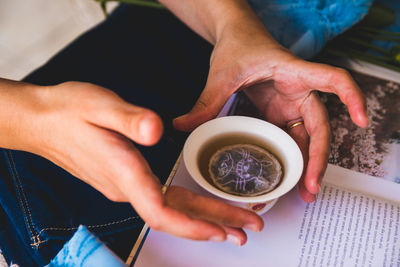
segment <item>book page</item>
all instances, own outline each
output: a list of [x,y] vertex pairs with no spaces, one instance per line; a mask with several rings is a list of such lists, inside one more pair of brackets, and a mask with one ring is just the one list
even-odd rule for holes
[[360,193],[349,191],[327,183],[323,188],[316,202],[305,207],[298,237],[302,241],[302,245],[297,266],[394,266],[400,264],[399,252],[400,248],[399,235],[400,207],[398,203],[385,201],[378,198],[366,196]]
[[[316,202],[307,204],[300,199],[296,188],[278,200],[277,204],[263,216],[265,227],[263,231],[259,233],[248,232],[248,243],[242,247],[238,247],[228,242],[220,243],[193,241],[175,237],[156,231],[150,230],[144,242],[133,266],[233,266],[373,266],[391,266],[400,264],[400,245],[399,239],[400,207],[399,202],[387,199],[393,194],[400,191],[400,185],[366,176],[360,177],[354,176],[354,172],[346,169],[330,165],[326,173],[325,182]],[[192,181],[182,162],[175,173],[173,184],[180,185],[202,194],[211,196]],[[335,182],[345,181],[356,189],[360,178],[368,182],[384,182],[370,195],[336,186]],[[386,194],[386,189],[392,193]]]

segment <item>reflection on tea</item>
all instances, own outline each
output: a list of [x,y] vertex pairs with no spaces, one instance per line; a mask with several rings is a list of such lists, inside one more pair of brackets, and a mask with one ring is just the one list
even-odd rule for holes
[[264,149],[255,145],[245,144],[236,144],[238,145],[225,146],[214,153],[209,162],[209,173],[214,184],[216,186],[223,191],[232,194],[244,196],[254,196],[266,193],[274,189],[281,179],[282,175],[282,167],[277,158]]
[[257,196],[271,191],[279,185],[283,176],[283,168],[278,158],[272,152],[273,148],[267,145],[261,137],[239,133],[234,133],[230,134],[225,134],[217,136],[207,142],[202,148],[198,156],[200,170],[202,174],[210,184],[227,193],[242,196]]

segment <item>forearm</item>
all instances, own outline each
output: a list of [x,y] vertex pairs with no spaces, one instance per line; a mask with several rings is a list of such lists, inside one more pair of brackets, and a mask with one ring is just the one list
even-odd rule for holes
[[193,30],[214,45],[224,34],[240,34],[243,32],[256,36],[262,36],[265,42],[269,42],[274,45],[278,45],[274,39],[270,36],[262,23],[245,0],[187,0],[183,1],[173,0],[160,0],[166,7]]
[[5,148],[29,151],[33,150],[33,141],[38,139],[38,132],[33,130],[36,123],[35,116],[39,111],[41,99],[39,92],[40,91],[40,87],[25,83],[2,79],[0,79],[0,147]]

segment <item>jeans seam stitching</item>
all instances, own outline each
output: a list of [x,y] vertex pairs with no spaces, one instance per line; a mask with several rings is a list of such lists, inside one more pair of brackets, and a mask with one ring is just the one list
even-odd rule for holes
[[[31,215],[30,209],[20,180],[18,172],[16,168],[15,162],[11,151],[7,151],[6,156],[7,160],[11,167],[11,173],[16,183],[16,187],[20,204],[21,205],[24,216],[27,223],[28,229],[31,235],[31,240],[34,242],[30,245],[35,247],[38,248],[39,244],[43,242],[44,241],[41,241],[34,227],[33,221]],[[9,157],[7,157],[7,154],[9,154]],[[27,216],[27,212],[28,210],[28,214]],[[33,234],[36,233],[36,235]]]
[[[53,227],[49,227],[41,229],[39,233],[35,230],[30,210],[24,190],[23,190],[18,171],[17,171],[14,159],[11,151],[7,151],[6,155],[7,160],[11,167],[11,175],[16,182],[16,187],[20,204],[31,236],[31,241],[32,239],[33,243],[29,245],[36,247],[37,250],[41,244],[47,242],[46,240],[41,240],[40,237],[43,231],[49,230],[60,231],[69,231],[78,229],[78,227],[62,228]],[[132,216],[125,219],[102,224],[86,226],[88,229],[95,228],[106,227],[112,225],[122,223],[131,220],[140,218],[137,216]],[[9,158],[7,155],[9,153]]]
[[[125,222],[130,220],[137,219],[140,217],[138,216],[132,216],[125,219],[117,221],[115,221],[103,224],[93,225],[86,226],[88,229],[95,228],[105,227],[108,226]],[[52,227],[42,228],[41,230],[38,234],[38,236],[44,231],[50,230],[53,231],[70,231],[78,229],[78,227],[62,228]]]

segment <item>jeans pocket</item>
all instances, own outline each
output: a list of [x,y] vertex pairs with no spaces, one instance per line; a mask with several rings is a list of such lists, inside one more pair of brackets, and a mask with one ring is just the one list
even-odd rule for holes
[[[38,257],[45,262],[49,261],[61,248],[64,243],[69,239],[81,224],[86,226],[89,230],[111,246],[121,247],[125,244],[132,245],[137,236],[132,236],[139,233],[143,223],[141,219],[129,204],[112,202],[87,184],[74,177],[67,172],[43,158],[33,154],[19,151],[4,150],[5,159],[9,172],[10,184],[13,190],[12,194],[19,210],[18,214],[23,217],[24,226],[33,252]],[[129,235],[123,232],[131,233]]]

